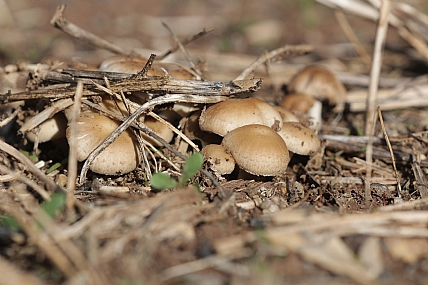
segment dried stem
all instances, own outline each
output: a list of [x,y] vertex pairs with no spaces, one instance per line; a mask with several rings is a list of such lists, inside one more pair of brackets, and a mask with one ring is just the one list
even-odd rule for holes
[[[370,83],[368,91],[367,104],[367,108],[365,132],[368,137],[373,137],[375,129],[375,123],[376,119],[375,117],[377,93],[382,61],[382,56],[384,44],[388,27],[388,16],[390,8],[390,1],[383,1],[381,7],[380,16],[377,29],[373,57],[372,66],[370,74]],[[370,185],[371,181],[372,161],[372,151],[373,145],[370,139],[367,145],[366,156],[367,167],[365,191],[365,198],[366,206],[369,206],[371,198],[371,190]]]
[[59,29],[63,32],[73,37],[86,43],[94,45],[94,46],[108,50],[114,53],[129,56],[138,56],[138,54],[134,51],[121,48],[112,43],[93,34],[85,30],[70,22],[64,17],[65,4],[61,4],[63,5],[58,6],[56,11],[53,17],[50,22],[53,26]]
[[69,145],[68,171],[67,196],[67,207],[70,211],[74,205],[74,195],[76,186],[77,172],[78,165],[77,158],[77,123],[80,113],[81,104],[83,89],[83,83],[79,81],[76,88],[76,93],[72,110],[72,115],[69,125],[70,137],[68,141]]
[[284,46],[269,52],[268,54],[264,53],[237,77],[233,80],[243,80],[257,68],[262,64],[273,59],[274,58],[281,56],[288,53],[295,54],[302,54],[307,53],[313,50],[313,46],[311,45],[286,45]]

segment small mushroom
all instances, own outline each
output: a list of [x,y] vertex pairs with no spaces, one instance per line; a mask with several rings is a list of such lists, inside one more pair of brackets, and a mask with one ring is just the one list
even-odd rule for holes
[[282,119],[279,113],[271,105],[257,98],[250,98],[246,99],[230,99],[216,104],[203,111],[199,119],[199,123],[201,130],[211,132],[223,136],[232,130],[242,126],[253,124],[259,124],[274,128],[279,129],[282,124]]
[[331,105],[344,104],[346,97],[346,90],[342,83],[340,82],[332,71],[326,67],[319,65],[310,65],[299,71],[291,80],[288,86],[288,92],[293,93],[301,93],[309,95],[318,100],[322,101],[327,100]]
[[304,155],[311,155],[315,152],[320,148],[320,141],[314,131],[304,126],[300,123],[292,122],[285,122],[278,133],[284,140],[287,146],[289,151],[297,154]]
[[299,120],[296,115],[295,116],[292,112],[281,106],[273,106],[279,113],[280,114],[283,121],[284,122],[299,122]]
[[[144,124],[152,130],[160,137],[166,141],[168,143],[172,141],[174,134],[174,132],[164,124],[161,122],[151,117],[146,117],[144,121]],[[163,144],[162,144],[152,137],[142,133],[142,137],[147,141],[153,145],[156,146],[163,146]]]
[[262,125],[255,124],[251,125],[248,125],[237,128],[227,133],[223,139],[222,144],[231,154],[240,168],[253,175],[268,176],[273,176],[285,173],[287,167],[289,162],[289,152],[286,144],[279,134],[275,132],[272,128]]
[[[97,156],[90,166],[91,170],[97,173],[111,175],[118,175],[130,172],[137,167],[141,160],[141,154],[136,139],[130,130],[126,130],[112,143]],[[105,116],[90,111],[86,111],[81,113],[77,121],[77,161],[84,161],[94,149],[100,144],[120,125],[119,122],[113,120]],[[70,140],[70,128],[67,128],[67,139]]]
[[286,109],[290,111],[299,111],[297,112],[307,113],[314,103],[314,99],[312,96],[305,94],[298,93],[294,93],[292,94],[287,94],[283,100],[282,102],[282,106]]
[[51,118],[45,121],[39,125],[36,129],[26,132],[26,138],[32,142],[36,142],[41,143],[65,137],[65,130],[67,125],[67,121],[63,113],[57,113]]
[[227,152],[225,148],[221,145],[210,144],[203,147],[201,151],[204,157],[204,160],[209,162],[211,168],[217,171],[220,175],[232,173],[235,167],[235,161],[230,153]]

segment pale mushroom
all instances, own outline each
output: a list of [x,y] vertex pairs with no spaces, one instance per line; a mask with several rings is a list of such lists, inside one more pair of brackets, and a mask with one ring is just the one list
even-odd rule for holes
[[279,113],[280,114],[283,121],[284,122],[299,122],[299,120],[296,115],[295,116],[292,112],[281,106],[273,106]]
[[230,153],[227,152],[225,148],[221,145],[210,144],[203,147],[201,151],[204,157],[204,160],[209,162],[211,168],[215,170],[221,175],[228,174],[232,173],[235,167],[235,161]]
[[256,124],[264,125],[278,130],[282,124],[282,119],[280,114],[269,104],[257,98],[249,98],[247,99],[230,99],[216,104],[203,111],[199,119],[199,123],[201,130],[211,132],[223,136],[232,130],[245,125]]
[[320,141],[314,131],[304,126],[300,123],[292,122],[285,122],[278,133],[282,138],[285,142],[287,146],[289,151],[297,154],[304,155],[311,155],[317,151],[320,147]]
[[251,174],[263,176],[273,176],[285,173],[287,167],[289,162],[289,154],[287,146],[281,136],[268,126],[254,124],[240,127],[229,132],[223,139],[222,144],[231,154],[240,168]]
[[33,130],[26,132],[26,138],[32,142],[36,142],[41,143],[65,137],[65,130],[67,125],[67,121],[63,113],[57,113],[51,118],[46,120]]
[[[138,166],[141,160],[141,154],[136,139],[130,129],[126,130],[112,143],[97,156],[90,166],[91,170],[97,173],[111,175],[118,175],[130,172]],[[77,161],[84,161],[93,150],[99,145],[120,125],[119,122],[113,120],[105,116],[90,111],[86,111],[81,113],[77,121]],[[67,139],[70,140],[70,128],[67,128]]]
[[[166,141],[168,143],[172,141],[174,134],[174,132],[163,123],[151,117],[146,117],[144,121],[144,124],[152,130],[160,137]],[[153,145],[156,146],[163,146],[163,144],[162,144],[152,137],[143,133],[142,132],[142,137],[147,141]]]

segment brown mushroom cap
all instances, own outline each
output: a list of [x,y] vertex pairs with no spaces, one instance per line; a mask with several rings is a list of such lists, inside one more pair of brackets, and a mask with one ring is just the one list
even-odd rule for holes
[[[141,155],[135,138],[130,130],[126,130],[112,143],[97,156],[90,166],[91,171],[102,174],[115,175],[123,174],[133,170],[137,167],[141,160]],[[89,111],[81,113],[77,121],[77,157],[78,161],[82,161],[86,159],[91,152],[121,124],[105,116]],[[70,128],[67,128],[67,139],[70,140]]]
[[210,144],[203,147],[201,151],[203,155],[205,160],[211,163],[211,167],[216,170],[217,170],[220,175],[232,173],[235,167],[235,161],[230,153],[227,152],[225,148],[221,145]]
[[288,150],[294,153],[302,155],[311,155],[320,148],[320,141],[314,131],[304,126],[300,123],[292,122],[285,122],[278,133],[284,140],[288,148]]
[[292,94],[287,94],[283,100],[282,102],[282,106],[286,109],[292,111],[298,111],[303,113],[307,113],[309,109],[313,106],[314,102],[314,98],[312,96],[305,94],[294,93]]
[[203,111],[199,119],[199,123],[201,130],[215,133],[221,136],[225,135],[230,131],[239,127],[252,124],[259,124],[271,127],[280,127],[282,124],[282,119],[279,113],[269,104],[257,98],[249,98],[247,99],[230,99],[216,104]]
[[[164,124],[161,122],[151,117],[146,117],[144,121],[144,124],[152,130],[159,136],[164,139],[167,143],[171,142],[174,135],[174,132]],[[141,134],[144,139],[150,143],[155,146],[163,146],[163,144],[162,144],[150,136],[147,135],[143,133]]]
[[255,175],[268,176],[272,176],[284,173],[285,172],[289,162],[289,154],[287,146],[282,138],[271,128],[263,125],[247,125],[235,129],[229,132],[223,139],[222,144],[232,155],[238,165],[247,172]]
[[291,80],[288,86],[288,91],[291,93],[301,93],[310,95],[319,100],[328,100],[329,103],[333,105],[345,102],[346,96],[346,90],[342,83],[340,82],[332,71],[326,67],[319,65],[312,65],[304,68],[297,73]]

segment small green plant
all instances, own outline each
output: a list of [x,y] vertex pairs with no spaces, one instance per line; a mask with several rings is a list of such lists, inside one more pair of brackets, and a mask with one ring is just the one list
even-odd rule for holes
[[201,153],[195,153],[188,157],[183,167],[182,174],[178,180],[178,181],[172,178],[167,174],[163,173],[156,173],[152,176],[151,183],[152,186],[157,189],[170,189],[184,187],[189,180],[201,169],[203,162],[203,157]]

